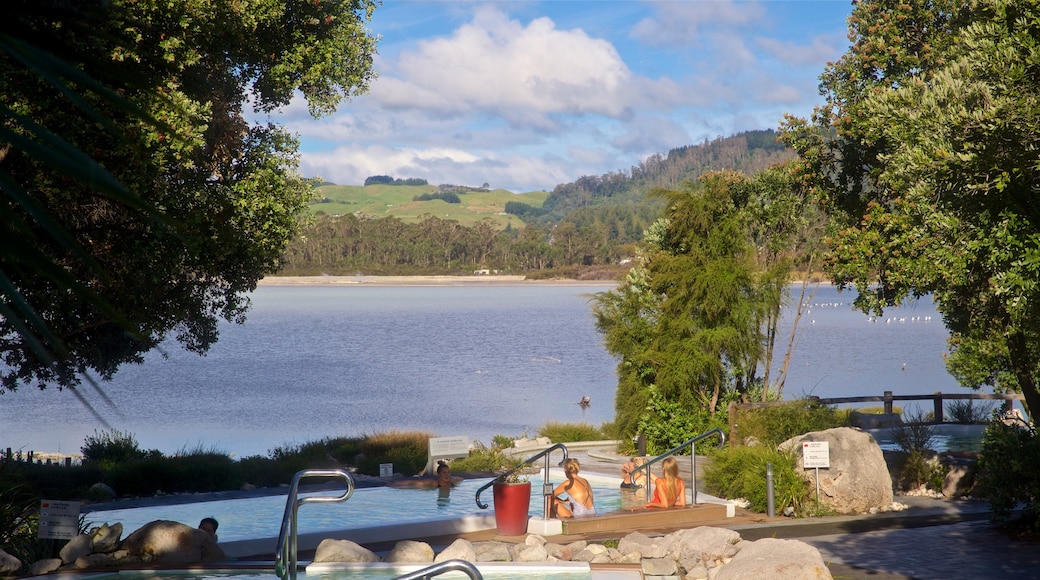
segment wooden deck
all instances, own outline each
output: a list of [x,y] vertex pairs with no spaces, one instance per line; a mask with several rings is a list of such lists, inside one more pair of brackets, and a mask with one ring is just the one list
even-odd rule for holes
[[562,520],[564,535],[582,535],[621,530],[634,531],[695,527],[705,522],[722,520],[726,519],[727,509],[724,505],[709,503],[694,505],[681,508],[644,510],[613,512],[592,517],[568,519]]

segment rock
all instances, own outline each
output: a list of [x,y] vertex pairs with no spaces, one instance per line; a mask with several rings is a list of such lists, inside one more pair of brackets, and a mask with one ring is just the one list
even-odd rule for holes
[[392,563],[432,563],[434,560],[435,553],[431,546],[425,542],[410,540],[404,540],[396,543],[394,547],[384,559],[385,562]]
[[178,563],[211,562],[226,560],[226,556],[210,535],[203,531],[178,522],[159,520],[146,524],[128,536],[121,547],[129,552],[129,557],[145,563]]
[[807,580],[832,579],[831,574],[817,549],[802,541],[770,538],[766,538],[752,542],[743,542],[739,551],[732,559],[718,570],[715,580],[741,580],[751,578],[758,578],[774,580]]
[[15,575],[13,574],[22,568],[22,562],[18,559],[0,548],[0,576],[4,576]]
[[942,488],[942,494],[948,498],[957,498],[969,494],[974,485],[976,470],[976,466],[975,462],[959,461],[950,465],[949,470],[944,480]]
[[61,549],[59,553],[62,563],[67,564],[71,564],[81,557],[93,552],[91,535],[85,534],[80,534],[70,540]]
[[622,554],[639,553],[644,558],[660,558],[665,556],[669,552],[664,544],[653,539],[640,532],[633,532],[628,534],[619,541],[618,548]]
[[572,558],[573,553],[568,546],[551,543],[546,543],[544,547],[548,551],[549,557],[559,561],[568,561]]
[[318,563],[330,562],[353,563],[375,562],[379,561],[378,556],[373,552],[349,540],[323,539],[315,551],[313,562]]
[[59,569],[63,563],[61,558],[49,558],[36,561],[28,568],[28,576],[36,576],[48,574]]
[[437,563],[454,559],[463,560],[469,562],[476,562],[476,554],[474,546],[470,541],[459,538],[439,553],[433,560]]
[[513,561],[509,550],[510,544],[502,542],[482,542],[475,545],[474,548],[476,554],[477,562],[504,562]]
[[106,484],[101,482],[99,482],[92,485],[88,490],[86,496],[92,499],[100,501],[103,500],[111,500],[117,497],[115,490]]
[[686,568],[685,580],[708,580],[709,576],[708,569],[702,564],[696,564],[690,568]]
[[662,538],[660,543],[668,556],[675,560],[686,558],[691,558],[706,562],[732,556],[735,552],[733,545],[742,540],[739,533],[728,529],[701,526],[696,528],[676,531]]
[[678,571],[678,567],[675,560],[668,558],[643,558],[641,564],[641,571],[646,576],[670,576],[675,575]]
[[830,468],[819,470],[820,501],[835,511],[842,514],[867,513],[872,507],[878,508],[892,504],[893,498],[892,480],[883,454],[875,439],[869,434],[852,428],[843,427],[807,434],[789,439],[778,447],[782,450],[795,451],[798,455],[796,469],[815,488],[816,469],[803,470],[801,452],[803,442],[828,441]]
[[548,553],[544,546],[540,544],[536,544],[534,545],[525,545],[520,547],[516,553],[516,561],[521,562],[544,562],[548,557]]
[[108,553],[116,551],[119,546],[121,536],[123,532],[123,524],[118,522],[110,526],[107,522],[100,527],[96,528],[91,531],[91,539],[92,551],[95,553]]
[[251,491],[256,489],[256,485],[249,483],[243,483],[241,487],[240,486],[240,490],[245,491]]
[[125,550],[118,550],[113,552],[103,553],[94,553],[82,556],[75,561],[74,567],[78,569],[109,568],[121,566],[132,562],[129,553]]

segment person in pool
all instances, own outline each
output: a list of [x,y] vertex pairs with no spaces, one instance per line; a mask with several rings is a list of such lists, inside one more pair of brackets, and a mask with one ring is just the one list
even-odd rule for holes
[[436,478],[425,477],[395,481],[387,484],[394,487],[446,488],[453,488],[464,478],[452,476],[450,466],[444,462],[439,462],[436,471]]
[[633,456],[630,461],[624,464],[621,469],[623,481],[619,486],[623,489],[636,489],[645,487],[646,483],[646,474],[645,470],[640,468],[647,462],[645,458],[637,456]]
[[218,521],[214,518],[210,517],[206,517],[201,520],[198,526],[199,529],[205,532],[216,542],[218,539],[216,532],[219,525]]
[[652,502],[646,503],[645,508],[661,508],[682,507],[686,505],[686,497],[685,484],[679,476],[679,469],[677,460],[673,457],[667,457],[662,462],[663,477],[655,478]]
[[[580,466],[577,459],[569,458],[564,463],[564,470],[567,480],[556,487],[553,493],[552,506],[550,512],[550,517],[563,518],[589,516],[596,515],[593,492],[589,483],[585,478],[579,476]],[[565,493],[569,496],[566,499],[560,496]]]

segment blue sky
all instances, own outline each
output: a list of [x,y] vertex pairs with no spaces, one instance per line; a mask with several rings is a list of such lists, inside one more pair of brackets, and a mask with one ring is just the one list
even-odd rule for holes
[[360,184],[370,175],[426,178],[432,184],[490,185],[518,192],[546,189],[589,175],[629,169],[650,155],[751,129],[775,129],[784,112],[806,117],[821,100],[817,90],[819,74],[848,48],[846,19],[852,9],[848,0],[820,1],[645,0],[593,1],[444,1],[386,0],[375,12],[369,28],[381,38],[375,63],[378,76],[369,93],[343,103],[336,114],[315,121],[306,117],[304,103],[295,102],[274,118],[302,138],[301,173],[341,184]]

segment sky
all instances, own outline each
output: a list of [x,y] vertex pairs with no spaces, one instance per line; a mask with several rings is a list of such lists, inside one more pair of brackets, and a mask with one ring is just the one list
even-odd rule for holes
[[426,178],[429,183],[505,188],[516,193],[551,189],[580,177],[627,170],[654,154],[749,130],[776,129],[784,113],[807,117],[821,100],[818,89],[820,73],[848,49],[846,18],[852,10],[849,0],[637,0],[463,1],[386,0],[374,12],[369,28],[380,38],[374,64],[377,75],[368,93],[343,102],[335,114],[314,121],[307,116],[305,103],[299,98],[272,118],[301,138],[301,174],[344,185],[361,185],[371,175]]

